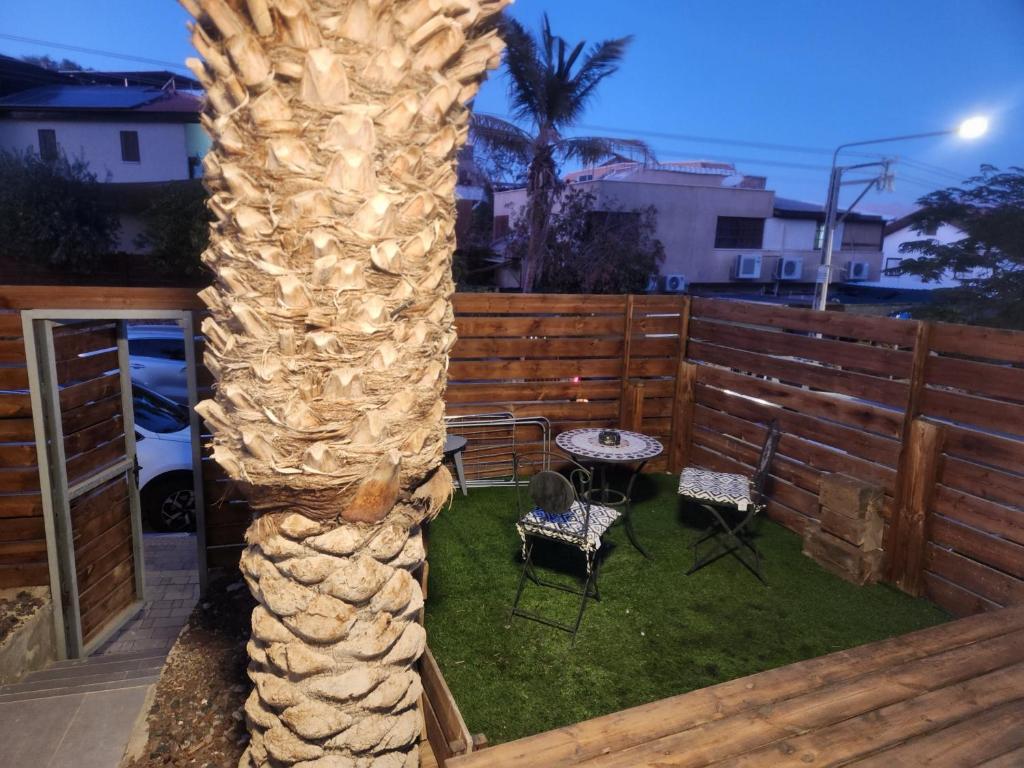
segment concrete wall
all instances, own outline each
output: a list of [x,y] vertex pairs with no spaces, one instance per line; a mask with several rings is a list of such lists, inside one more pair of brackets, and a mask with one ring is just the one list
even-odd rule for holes
[[[58,145],[70,157],[83,157],[98,180],[118,183],[180,180],[189,179],[188,147],[197,148],[200,141],[196,135],[187,136],[185,123],[92,122],[78,121],[28,120],[0,120],[0,148],[23,151],[30,148],[38,152],[38,129],[51,129],[55,131]],[[120,135],[123,130],[138,131],[140,162],[122,161]]]
[[14,630],[0,645],[0,686],[15,682],[27,673],[41,669],[56,658],[55,633],[53,608],[48,587],[25,587],[5,590],[0,590],[0,595],[13,594],[24,590],[43,600],[44,604],[18,626]]

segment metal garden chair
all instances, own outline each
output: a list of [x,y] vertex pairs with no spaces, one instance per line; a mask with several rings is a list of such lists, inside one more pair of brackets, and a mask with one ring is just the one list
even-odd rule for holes
[[[597,582],[599,563],[596,556],[604,533],[621,514],[615,509],[593,503],[589,499],[592,480],[591,472],[570,458],[544,451],[533,453],[518,455],[514,458],[514,472],[517,520],[516,526],[522,541],[523,570],[518,585],[511,613],[571,633],[574,643],[588,599],[600,600]],[[585,559],[586,575],[581,589],[542,578],[537,574],[533,561],[535,539],[543,539],[579,550]],[[527,579],[539,586],[565,591],[581,597],[574,624],[566,624],[518,607]],[[547,469],[551,465],[567,465],[567,473],[563,474]]]
[[[753,477],[735,473],[718,472],[695,467],[684,467],[680,478],[679,494],[685,499],[699,505],[712,514],[712,524],[693,545],[694,562],[687,576],[731,553],[763,583],[767,585],[762,566],[762,556],[752,539],[751,523],[765,505],[764,488],[780,436],[777,424],[773,421],[769,427]],[[713,544],[704,555],[699,555],[701,547],[710,540]],[[753,564],[743,555],[748,550],[753,556]]]

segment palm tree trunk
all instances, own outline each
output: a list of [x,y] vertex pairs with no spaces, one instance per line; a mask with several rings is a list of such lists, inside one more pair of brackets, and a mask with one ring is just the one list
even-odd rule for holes
[[543,147],[537,151],[528,169],[526,213],[528,226],[528,232],[526,252],[521,272],[521,292],[526,293],[532,292],[543,271],[547,253],[547,241],[555,198],[559,189],[557,169],[549,147]]
[[215,221],[204,260],[216,273],[216,283],[200,293],[212,312],[202,327],[208,343],[204,361],[218,380],[215,399],[201,404],[200,412],[213,433],[213,457],[246,492],[255,514],[240,565],[259,606],[253,611],[249,675],[256,686],[245,707],[252,739],[240,765],[350,768],[418,766],[420,684],[415,666],[426,640],[417,619],[423,596],[411,573],[424,559],[419,524],[437,513],[451,493],[451,477],[440,464],[444,437],[443,400],[448,352],[454,340],[450,272],[454,223],[455,153],[466,136],[467,108],[487,68],[497,65],[502,46],[489,22],[508,0],[180,0],[196,19],[192,39],[203,59],[188,62],[208,92],[203,122],[215,142],[203,165]]

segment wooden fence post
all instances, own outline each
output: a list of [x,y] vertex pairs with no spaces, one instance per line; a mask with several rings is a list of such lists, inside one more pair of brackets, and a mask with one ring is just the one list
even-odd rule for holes
[[[683,436],[682,431],[689,428],[689,421],[692,417],[693,397],[695,392],[693,384],[689,385],[689,396],[683,389],[683,365],[686,358],[689,334],[692,300],[690,296],[683,296],[680,309],[679,340],[671,426],[671,439],[668,456],[668,470],[674,472],[680,471],[685,464],[685,454],[688,450],[689,444],[688,432]],[[689,399],[684,401],[681,397]]]
[[928,541],[931,504],[940,470],[944,431],[940,426],[923,419],[915,419],[910,430],[905,469],[907,475],[903,484],[903,493],[896,501],[889,555],[889,573],[891,582],[903,591],[916,597],[923,593],[923,579]]
[[678,472],[689,463],[689,457],[692,434],[692,424],[695,404],[697,371],[697,365],[682,360],[677,366],[672,419],[671,443],[669,451],[669,471]]
[[623,338],[623,347],[620,395],[620,424],[626,425],[629,407],[627,389],[630,379],[631,353],[635,299],[635,295],[629,294],[626,298],[624,313]]
[[642,433],[642,427],[644,404],[644,383],[639,381],[626,382],[623,400],[625,407],[625,412],[620,423],[623,429]]
[[931,348],[931,339],[934,327],[932,323],[918,321],[913,350],[913,359],[910,374],[908,399],[902,422],[900,453],[897,464],[897,474],[894,485],[894,509],[887,549],[887,577],[890,582],[897,585],[905,579],[905,563],[903,559],[906,551],[908,531],[906,527],[908,522],[901,512],[906,506],[913,469],[911,461],[910,443],[913,428],[920,411],[920,406],[925,384],[925,371]]

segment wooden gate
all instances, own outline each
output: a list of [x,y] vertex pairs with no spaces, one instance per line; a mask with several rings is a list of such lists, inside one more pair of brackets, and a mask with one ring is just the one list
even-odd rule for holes
[[125,322],[109,320],[70,321],[36,320],[33,327],[47,455],[44,468],[53,516],[60,572],[64,632],[68,657],[87,655],[129,617],[142,601],[144,589],[141,555],[141,526],[137,486],[132,398]]

